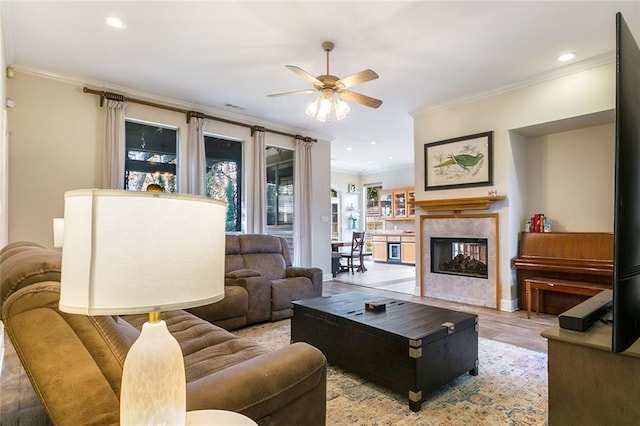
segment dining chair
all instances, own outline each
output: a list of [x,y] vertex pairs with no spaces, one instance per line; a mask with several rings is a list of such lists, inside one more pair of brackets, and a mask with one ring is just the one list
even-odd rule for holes
[[363,252],[364,248],[365,236],[365,231],[357,231],[352,233],[352,241],[351,245],[350,252],[346,253],[341,253],[340,257],[347,260],[347,269],[352,271],[351,272],[353,276],[355,268],[357,271],[365,273],[366,269],[363,262],[364,256]]

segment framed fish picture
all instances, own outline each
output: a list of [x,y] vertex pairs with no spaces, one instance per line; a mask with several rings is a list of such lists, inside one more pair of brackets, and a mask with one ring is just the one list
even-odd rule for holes
[[493,132],[491,131],[424,144],[425,190],[435,190],[492,185],[493,163]]

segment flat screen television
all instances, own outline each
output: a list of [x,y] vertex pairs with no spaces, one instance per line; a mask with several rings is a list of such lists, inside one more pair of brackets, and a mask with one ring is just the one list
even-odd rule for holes
[[640,77],[640,50],[621,13],[616,13],[616,109],[615,132],[615,181],[614,236],[613,314],[612,337],[612,352],[617,353],[628,349],[640,336]]

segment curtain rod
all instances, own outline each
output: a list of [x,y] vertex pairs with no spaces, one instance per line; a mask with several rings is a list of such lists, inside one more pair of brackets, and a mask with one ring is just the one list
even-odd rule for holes
[[199,117],[226,123],[243,127],[250,128],[252,137],[255,131],[262,131],[303,140],[307,142],[317,142],[317,139],[302,136],[297,134],[293,134],[265,128],[219,117],[212,116],[167,105],[124,96],[119,94],[104,91],[94,90],[87,87],[83,87],[83,92],[100,96],[100,106],[103,106],[105,98],[120,101],[124,101],[153,107],[172,111],[185,114],[189,123],[191,117]]

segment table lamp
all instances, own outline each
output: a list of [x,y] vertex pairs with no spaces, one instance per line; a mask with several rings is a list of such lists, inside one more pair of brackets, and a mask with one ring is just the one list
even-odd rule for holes
[[54,240],[53,247],[56,248],[62,248],[63,244],[64,218],[53,218],[53,236]]
[[169,332],[164,321],[160,319],[160,312],[199,306],[221,300],[224,296],[225,206],[222,202],[203,197],[165,193],[91,189],[65,192],[65,199],[60,310],[69,313],[91,315],[115,315],[149,313],[149,320],[143,326],[139,337],[130,348],[124,364],[120,400],[120,424],[153,424],[184,425],[186,416],[186,386],[184,360],[178,343]]

